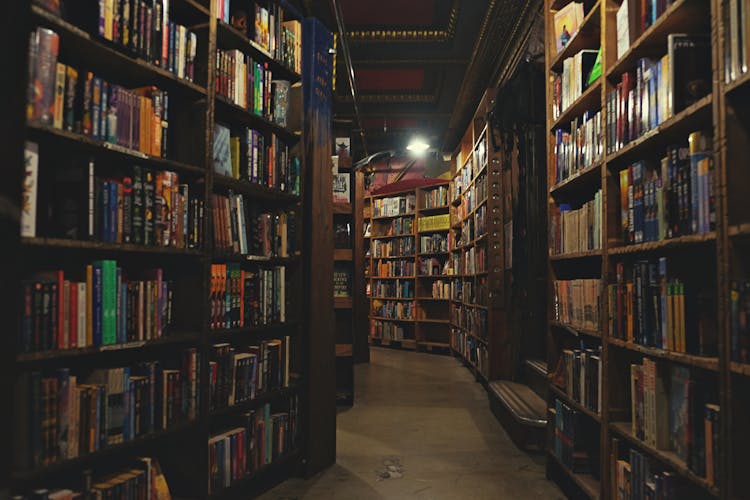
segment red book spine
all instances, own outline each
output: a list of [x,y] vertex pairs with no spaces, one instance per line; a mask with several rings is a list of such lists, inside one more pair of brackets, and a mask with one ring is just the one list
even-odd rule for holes
[[58,349],[65,349],[66,340],[64,336],[65,331],[64,328],[64,315],[65,311],[64,307],[66,306],[64,299],[64,271],[60,270],[56,271],[57,283],[57,302],[58,300],[57,309],[57,345]]
[[69,334],[68,347],[72,349],[77,348],[78,312],[78,283],[74,282],[70,282],[69,301]]

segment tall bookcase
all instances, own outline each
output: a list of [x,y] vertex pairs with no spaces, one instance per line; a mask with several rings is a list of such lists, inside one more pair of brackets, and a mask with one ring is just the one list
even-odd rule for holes
[[[320,326],[332,321],[332,293],[325,299],[302,300],[310,291],[332,290],[332,266],[310,262],[333,253],[330,225],[330,177],[326,178],[330,116],[330,35],[315,19],[304,19],[285,3],[286,18],[300,20],[296,58],[304,71],[293,69],[221,18],[218,1],[169,0],[168,18],[194,34],[191,81],[167,70],[83,24],[99,18],[98,5],[65,2],[62,15],[29,1],[15,4],[3,22],[4,33],[18,35],[11,48],[14,74],[26,75],[29,33],[39,27],[48,28],[59,36],[59,62],[126,88],[153,86],[168,92],[168,146],[161,152],[128,147],[11,113],[3,117],[3,129],[9,131],[8,156],[10,189],[1,193],[11,207],[22,207],[21,188],[23,140],[37,144],[38,177],[36,235],[19,238],[19,221],[13,221],[3,258],[21,254],[2,294],[8,307],[0,387],[32,402],[30,406],[11,403],[3,412],[3,444],[15,435],[13,445],[3,446],[1,489],[26,494],[37,488],[83,488],[86,481],[133,469],[136,457],[157,457],[173,496],[211,498],[251,495],[289,475],[320,470],[335,458],[335,417],[334,372],[322,368],[310,377],[311,367],[333,366],[333,336]],[[150,326],[158,335],[130,337],[123,325],[122,337],[73,348],[66,342],[32,348],[24,344],[24,286],[41,278],[38,272],[62,269],[66,280],[85,281],[86,264],[113,260],[129,278],[164,284],[153,288],[154,308],[163,307]],[[168,423],[93,447],[88,453],[59,454],[51,442],[62,417],[55,416],[52,384],[44,387],[44,401],[23,386],[38,373],[45,379],[60,377],[66,367],[82,386],[94,369],[134,367],[153,360],[176,373],[162,391],[173,414]],[[74,162],[83,162],[92,177],[121,181],[136,166],[151,172],[172,171],[187,188],[184,213],[194,239],[157,246],[104,240],[103,233],[86,238],[83,218],[77,239],[61,237],[55,210],[45,214],[43,208],[71,189],[83,206],[94,194],[83,177],[73,183],[59,175]],[[233,130],[250,127],[269,140],[273,134],[288,147],[289,157],[299,157],[298,189],[288,184],[271,186],[215,172],[215,122]],[[225,98],[217,91],[230,68],[219,64],[217,51],[236,49],[291,85],[288,125],[283,126]],[[289,432],[283,447],[268,448],[268,459],[254,467],[234,469],[230,487],[212,482],[216,435],[235,444],[243,438],[233,430],[248,425],[250,411],[263,418],[273,436],[283,427]],[[250,351],[263,342],[265,353],[279,353],[274,373],[256,394],[241,398],[228,381],[210,371],[214,360],[221,364],[220,350]],[[252,227],[262,218],[284,222],[281,212],[295,212],[288,240],[275,232],[268,249],[241,252],[221,243],[222,224],[237,241],[245,228],[251,250],[259,237],[258,228],[231,226],[216,196],[242,196],[243,216]],[[240,270],[256,278],[266,271],[267,294],[261,298],[277,309],[255,323],[247,314],[242,327],[239,319],[246,310],[234,302],[247,291],[238,279]],[[39,453],[27,437],[40,414],[48,415],[42,451],[52,458],[19,464],[30,453]],[[12,101],[25,108],[27,80],[19,76]],[[217,392],[230,397],[228,404],[214,404]],[[215,273],[218,266],[236,269],[237,275]],[[301,73],[318,79],[316,93]],[[185,398],[185,415],[175,408]],[[195,213],[188,212],[188,200],[195,201]],[[90,199],[98,211],[100,198]]]
[[[748,2],[698,1],[645,2],[585,1],[578,29],[567,33],[568,42],[559,53],[556,48],[555,14],[566,7],[566,0],[545,0],[549,193],[550,217],[550,296],[548,358],[551,373],[548,471],[557,481],[591,498],[616,498],[626,476],[633,488],[673,484],[691,498],[741,498],[750,494],[750,484],[746,476],[748,436],[741,423],[750,415],[743,395],[748,389],[745,329],[739,318],[745,314],[747,196],[743,193],[748,127],[742,111],[748,102],[748,74],[742,71],[741,57],[731,55],[746,41],[745,28],[735,28],[748,9]],[[601,50],[601,75],[572,93],[567,106],[556,112],[561,85],[554,79],[572,64],[567,60],[582,50]],[[579,457],[574,467],[562,441],[572,442]],[[645,116],[639,96],[647,96],[651,111]],[[579,388],[572,384],[573,373],[586,380]]]
[[449,320],[447,304],[449,300],[448,285],[449,254],[448,249],[448,182],[434,181],[417,188],[399,189],[397,185],[390,185],[388,194],[377,194],[369,198],[369,207],[364,210],[369,215],[370,233],[366,238],[370,244],[369,266],[370,282],[370,341],[375,344],[396,346],[409,349],[447,349],[449,345]]
[[493,132],[486,119],[493,107],[496,92],[491,89],[486,91],[460,143],[452,157],[450,254],[452,270],[451,287],[451,346],[454,352],[461,357],[476,376],[485,383],[497,379],[510,379],[514,373],[512,352],[511,331],[507,323],[506,302],[509,298],[506,292],[506,259],[505,224],[511,221],[512,214],[504,192],[505,178],[510,172],[509,165],[504,165],[502,151],[491,136]]

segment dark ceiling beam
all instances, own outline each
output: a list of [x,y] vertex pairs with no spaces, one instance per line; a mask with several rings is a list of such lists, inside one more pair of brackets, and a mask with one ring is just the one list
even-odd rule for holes
[[451,59],[431,58],[427,57],[423,58],[393,59],[358,59],[355,54],[353,58],[353,63],[357,68],[366,67],[389,66],[389,67],[400,66],[426,67],[433,66],[465,66],[469,63],[467,59]]
[[[443,119],[451,117],[451,113],[435,112],[411,112],[405,111],[401,112],[375,111],[370,112],[360,112],[360,118],[403,118],[426,119]],[[350,113],[343,111],[335,113],[337,117],[351,117],[354,116]]]
[[[482,24],[470,58],[469,64],[455,102],[456,106],[449,122],[442,146],[443,151],[452,151],[458,144],[486,88],[510,76],[522,52],[523,45],[528,38],[528,32],[541,6],[541,0],[490,0],[487,13]],[[513,20],[509,26],[509,19]]]

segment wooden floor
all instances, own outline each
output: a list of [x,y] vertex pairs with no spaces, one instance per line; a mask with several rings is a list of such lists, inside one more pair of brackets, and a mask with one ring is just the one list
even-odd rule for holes
[[323,473],[308,480],[291,479],[262,496],[263,500],[322,499],[366,500],[375,499],[467,499],[475,500],[522,499],[560,499],[565,497],[556,486],[545,479],[542,455],[530,456],[516,448],[490,411],[485,391],[455,358],[381,348],[372,348],[370,365],[358,365],[355,372],[356,390],[355,407],[339,413],[337,438],[338,454],[337,464]]

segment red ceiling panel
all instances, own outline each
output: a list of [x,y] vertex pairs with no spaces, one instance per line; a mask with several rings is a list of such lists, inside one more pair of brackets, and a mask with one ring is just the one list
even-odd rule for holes
[[355,71],[356,82],[358,90],[363,91],[371,91],[420,90],[424,89],[425,73],[424,69],[360,69]]
[[392,27],[424,27],[432,24],[435,17],[435,0],[341,0],[341,6],[346,26],[351,29],[376,26],[385,28]]

